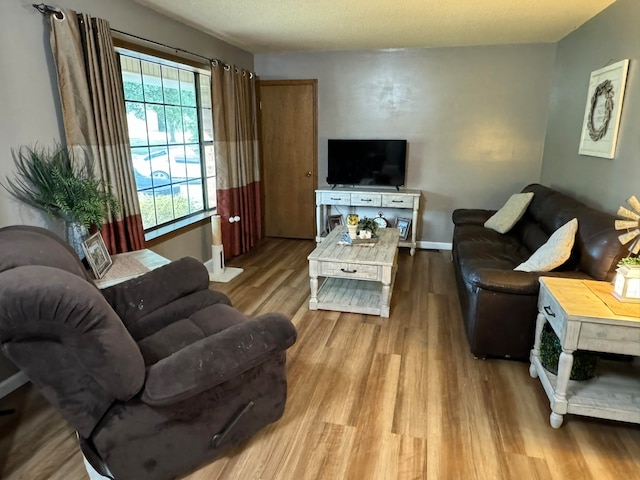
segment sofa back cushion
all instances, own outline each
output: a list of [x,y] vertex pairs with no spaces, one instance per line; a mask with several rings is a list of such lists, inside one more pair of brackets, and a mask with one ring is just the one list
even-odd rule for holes
[[578,221],[574,218],[569,222],[552,234],[548,241],[531,255],[528,260],[517,266],[514,270],[518,271],[535,272],[548,272],[561,266],[570,258],[575,241],[575,237],[578,226]]
[[615,216],[589,207],[570,197],[552,189],[539,184],[531,184],[524,188],[522,192],[533,192],[534,196],[525,214],[514,232],[531,251],[536,251],[559,228],[575,217],[578,221],[578,229],[571,258],[563,269],[576,268],[597,280],[610,280],[613,276],[617,262],[624,254],[622,246],[617,239],[617,233],[614,228]]
[[492,229],[499,233],[503,234],[509,231],[523,216],[533,196],[532,192],[525,193],[513,194],[507,201],[503,207],[501,208],[484,223],[484,227]]

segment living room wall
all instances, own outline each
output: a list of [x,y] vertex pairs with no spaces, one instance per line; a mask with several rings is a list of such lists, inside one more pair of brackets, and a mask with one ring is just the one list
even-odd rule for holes
[[407,188],[422,190],[422,219],[418,238],[426,248],[450,244],[452,233],[451,212],[460,207],[499,208],[510,194],[519,191],[527,184],[539,181],[556,47],[552,44],[340,52],[261,54],[255,55],[255,69],[262,80],[318,78],[318,176],[321,186],[327,174],[327,138],[403,138],[409,141]]
[[[38,144],[48,146],[64,138],[55,72],[49,49],[49,28],[43,16],[33,8],[30,0],[2,0],[0,20],[0,106],[0,180],[14,172],[10,149],[22,145]],[[48,3],[61,8],[69,8],[108,20],[113,28],[148,39],[184,49],[210,58],[215,57],[253,70],[253,55],[206,34],[163,16],[128,0],[113,0],[97,2],[93,0],[55,0]],[[209,226],[192,228],[166,241],[154,245],[152,249],[173,260],[187,254],[204,260],[211,243]],[[62,235],[62,226],[48,220],[45,215],[13,200],[7,193],[0,189],[0,227],[15,224],[43,225]],[[16,371],[0,354],[0,383]]]
[[[541,182],[571,194],[586,203],[613,213],[631,194],[640,195],[640,27],[640,2],[636,0],[617,0],[616,2],[558,43],[557,55],[541,175]],[[624,59],[630,60],[615,158],[611,159],[580,155],[578,151],[591,72]]]

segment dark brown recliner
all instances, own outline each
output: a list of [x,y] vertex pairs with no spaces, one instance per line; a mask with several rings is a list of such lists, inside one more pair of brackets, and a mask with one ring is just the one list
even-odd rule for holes
[[208,272],[198,260],[185,258],[100,292],[71,248],[49,231],[28,225],[0,228],[0,346],[5,355],[14,362],[78,432],[84,453],[99,473],[109,472],[115,479],[154,480],[176,478],[215,458],[282,416],[286,399],[285,350],[296,341],[296,329],[284,315],[273,313],[249,319],[233,308],[227,296],[209,289]]

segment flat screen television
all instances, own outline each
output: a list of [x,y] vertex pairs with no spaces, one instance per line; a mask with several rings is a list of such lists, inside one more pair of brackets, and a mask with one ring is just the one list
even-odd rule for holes
[[328,171],[327,182],[331,185],[350,185],[391,186],[398,187],[405,184],[406,156],[407,140],[366,140],[344,139],[328,139]]

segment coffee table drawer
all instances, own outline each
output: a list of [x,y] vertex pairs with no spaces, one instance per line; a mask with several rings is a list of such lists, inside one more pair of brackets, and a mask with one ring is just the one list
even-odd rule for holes
[[319,276],[350,278],[364,280],[380,280],[378,277],[379,270],[378,266],[370,265],[343,263],[333,262],[320,262],[319,267]]

